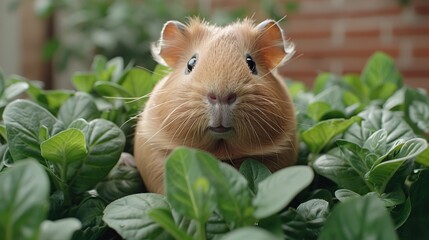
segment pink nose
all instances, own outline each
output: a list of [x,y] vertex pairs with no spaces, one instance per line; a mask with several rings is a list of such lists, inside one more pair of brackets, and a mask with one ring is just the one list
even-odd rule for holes
[[238,96],[234,93],[231,93],[225,96],[220,96],[213,93],[209,93],[207,97],[208,97],[209,102],[212,104],[226,104],[230,105],[234,103],[236,101],[237,97]]

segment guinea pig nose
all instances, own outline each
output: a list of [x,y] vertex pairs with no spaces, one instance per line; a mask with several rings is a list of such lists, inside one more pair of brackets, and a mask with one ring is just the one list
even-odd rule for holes
[[236,101],[237,97],[238,96],[234,93],[231,93],[227,95],[224,97],[220,97],[217,95],[213,93],[209,93],[208,95],[208,99],[211,104],[218,104],[218,103],[222,104],[226,104],[230,105],[234,103]]

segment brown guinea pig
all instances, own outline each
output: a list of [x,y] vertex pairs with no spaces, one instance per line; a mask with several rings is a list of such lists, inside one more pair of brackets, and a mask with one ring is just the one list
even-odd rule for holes
[[294,108],[284,83],[275,73],[275,69],[291,57],[294,50],[293,45],[285,42],[282,31],[274,20],[267,20],[256,26],[248,19],[234,23],[225,27],[218,27],[196,19],[191,19],[187,25],[174,21],[167,22],[162,29],[160,42],[152,48],[155,59],[160,63],[171,67],[173,71],[156,85],[137,123],[134,152],[138,169],[149,192],[163,193],[163,179],[164,161],[167,155],[177,146],[186,146],[201,149],[238,168],[243,159],[250,157],[262,161],[272,172],[296,163],[297,153],[296,126]]

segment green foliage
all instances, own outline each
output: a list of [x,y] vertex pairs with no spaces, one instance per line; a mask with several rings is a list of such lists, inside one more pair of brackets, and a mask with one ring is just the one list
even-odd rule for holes
[[[158,66],[152,73],[125,65],[122,58],[108,59],[99,55],[95,58],[90,72],[76,73],[72,80],[77,90],[43,90],[38,83],[15,76],[5,77],[0,73],[0,109],[2,113],[0,130],[0,239],[9,239],[175,239],[362,239],[371,237],[383,239],[428,238],[427,220],[429,150],[428,146],[429,96],[422,90],[404,86],[401,75],[394,65],[392,59],[383,53],[376,53],[369,60],[362,73],[338,76],[323,72],[315,81],[314,88],[309,91],[300,83],[288,82],[296,106],[300,141],[299,165],[280,170],[273,174],[260,162],[250,158],[245,160],[238,170],[203,151],[184,147],[177,148],[167,157],[165,165],[165,196],[145,192],[139,175],[132,158],[133,126],[137,115],[157,81],[167,74],[168,69]],[[14,100],[25,94],[28,100]]]

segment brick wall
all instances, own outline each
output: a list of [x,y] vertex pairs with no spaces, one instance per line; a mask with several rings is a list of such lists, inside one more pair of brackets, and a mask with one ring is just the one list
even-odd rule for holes
[[353,72],[360,73],[368,57],[376,50],[381,50],[394,57],[396,64],[403,74],[406,83],[412,86],[425,88],[429,90],[429,0],[414,0],[412,5],[405,7],[400,5],[398,0],[299,0],[299,11],[288,14],[285,30],[287,37],[295,43],[297,52],[294,58],[280,70],[283,75],[311,84],[319,72],[328,71],[339,74]]

